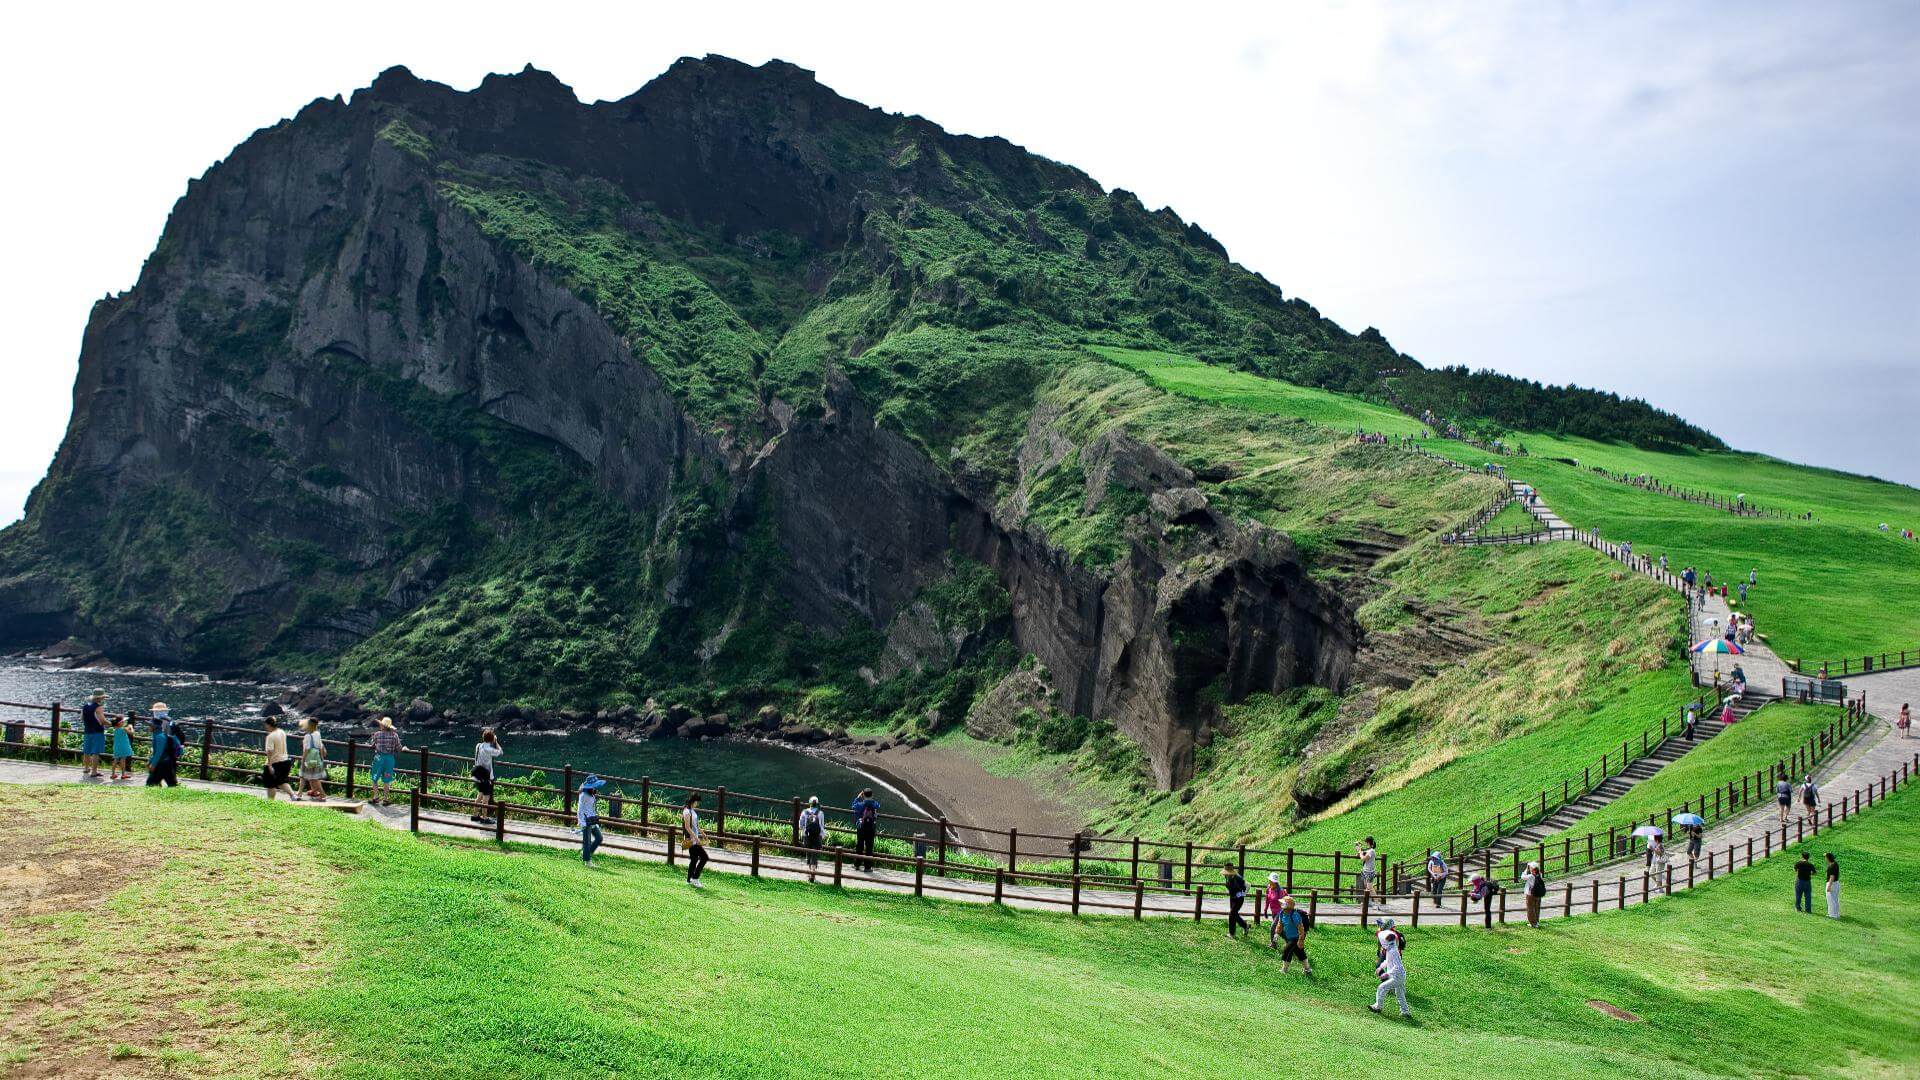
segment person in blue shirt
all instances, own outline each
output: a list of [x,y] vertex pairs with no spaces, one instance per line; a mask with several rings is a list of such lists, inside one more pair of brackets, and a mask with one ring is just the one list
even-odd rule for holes
[[97,779],[102,775],[98,764],[106,749],[106,726],[102,710],[108,694],[102,689],[95,689],[90,696],[90,700],[83,705],[81,715],[83,732],[82,739],[83,777]]
[[170,719],[168,706],[163,702],[156,702],[152,707],[154,730],[146,786],[178,786],[177,765],[185,749],[175,723]]
[[852,803],[851,809],[856,825],[856,867],[870,873],[874,870],[873,859],[880,804],[873,796],[872,788],[862,790]]
[[593,853],[603,844],[604,840],[597,809],[597,795],[605,782],[595,775],[590,775],[579,786],[577,806],[577,818],[582,841],[582,857],[584,863],[591,865]]

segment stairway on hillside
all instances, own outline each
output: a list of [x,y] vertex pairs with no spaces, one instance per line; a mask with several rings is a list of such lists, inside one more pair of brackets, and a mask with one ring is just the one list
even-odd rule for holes
[[[1495,863],[1507,858],[1514,852],[1536,847],[1546,837],[1557,834],[1610,803],[1685,754],[1719,734],[1725,728],[1717,715],[1702,716],[1693,741],[1677,735],[1665,739],[1645,756],[1632,762],[1621,772],[1607,778],[1581,797],[1565,804],[1546,817],[1467,855],[1460,865],[1469,866],[1490,856]],[[1774,698],[1750,692],[1732,703],[1737,723]]]

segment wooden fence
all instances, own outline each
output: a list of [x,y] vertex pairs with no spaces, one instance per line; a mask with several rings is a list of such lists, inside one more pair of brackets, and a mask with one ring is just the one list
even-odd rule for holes
[[1912,649],[1888,650],[1854,657],[1809,661],[1797,658],[1787,662],[1794,671],[1822,679],[1842,677],[1920,666],[1920,645]]

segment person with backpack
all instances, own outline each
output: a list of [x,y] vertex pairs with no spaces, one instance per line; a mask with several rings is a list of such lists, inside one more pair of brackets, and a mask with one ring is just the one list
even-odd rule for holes
[[94,689],[88,701],[81,708],[83,777],[97,779],[101,777],[100,760],[106,751],[107,731],[102,712],[107,695],[104,689]]
[[1803,818],[1812,818],[1818,825],[1818,789],[1809,775],[1804,778],[1801,788],[1801,799],[1803,811]]
[[577,821],[582,841],[582,856],[584,864],[591,865],[594,852],[604,843],[604,835],[600,823],[597,805],[597,795],[606,782],[595,775],[590,775],[579,785],[577,804]]
[[870,787],[862,790],[853,802],[851,808],[856,826],[856,867],[867,872],[874,872],[874,856],[880,806]]
[[299,774],[302,784],[304,797],[313,801],[326,802],[325,782],[327,778],[326,747],[319,730],[318,720],[307,718],[302,723],[302,738]]
[[1310,976],[1312,972],[1312,967],[1304,948],[1305,939],[1311,927],[1311,920],[1306,913],[1297,909],[1296,901],[1289,895],[1282,900],[1282,908],[1276,919],[1276,928],[1285,945],[1282,951],[1283,974],[1289,973],[1292,959],[1296,957],[1303,963],[1303,973]]
[[1246,881],[1233,865],[1223,867],[1224,886],[1227,892],[1229,903],[1229,937],[1237,937],[1238,930],[1245,929],[1251,936],[1253,929],[1241,913],[1248,891]]
[[494,796],[497,764],[504,752],[494,730],[489,728],[482,731],[479,741],[475,745],[471,772],[476,792],[476,811],[470,818],[473,822],[484,824],[492,823],[488,813],[494,809]]
[[1788,821],[1793,799],[1793,786],[1783,773],[1776,785],[1776,796],[1778,807],[1779,823],[1784,826]]
[[1371,894],[1373,884],[1377,878],[1377,850],[1374,838],[1369,836],[1356,845],[1361,864],[1357,875],[1358,891],[1363,897]]
[[152,707],[154,730],[146,786],[178,787],[177,766],[184,754],[184,743],[179,735],[177,726],[171,720],[168,706],[163,702],[156,702]]
[[1449,871],[1446,863],[1437,850],[1430,850],[1426,863],[1426,868],[1429,884],[1429,893],[1436,903],[1442,900]]
[[1796,911],[1812,913],[1812,875],[1815,867],[1804,848],[1798,861],[1793,866],[1796,875],[1795,884],[1794,906]]
[[1371,1012],[1380,1013],[1388,994],[1392,993],[1398,1001],[1401,1018],[1410,1018],[1405,991],[1407,974],[1403,957],[1406,938],[1395,929],[1395,922],[1390,917],[1376,920],[1377,963],[1376,972],[1379,982],[1374,1001],[1369,1007]]
[[695,888],[702,888],[700,876],[709,859],[703,844],[704,837],[697,812],[702,797],[696,792],[688,796],[680,815],[680,822],[687,860],[687,880],[689,885]]
[[1529,862],[1522,878],[1526,920],[1529,927],[1537,929],[1540,922],[1542,905],[1547,892],[1547,887],[1543,873],[1538,862]]
[[807,808],[801,811],[798,821],[798,831],[803,846],[807,849],[806,860],[809,882],[815,879],[820,850],[824,847],[826,828],[824,813],[819,804],[819,798],[810,796]]
[[1279,873],[1270,871],[1263,899],[1256,917],[1256,923],[1264,919],[1269,924],[1269,948],[1277,947],[1277,919],[1284,901],[1289,896],[1289,891],[1281,885]]
[[1829,918],[1838,919],[1840,915],[1840,874],[1836,856],[1828,851],[1825,855],[1826,865],[1826,883],[1827,913]]

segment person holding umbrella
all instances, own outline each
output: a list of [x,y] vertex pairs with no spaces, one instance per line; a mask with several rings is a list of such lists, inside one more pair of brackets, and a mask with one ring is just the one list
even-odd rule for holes
[[1686,849],[1689,861],[1696,861],[1702,849],[1704,820],[1700,815],[1692,813],[1683,813],[1674,817],[1674,823],[1683,827],[1687,838]]

